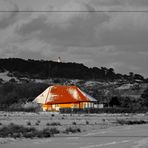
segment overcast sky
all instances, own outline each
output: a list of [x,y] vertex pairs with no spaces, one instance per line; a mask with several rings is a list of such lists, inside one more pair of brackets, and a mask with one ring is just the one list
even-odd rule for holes
[[[105,66],[114,68],[116,72],[127,73],[131,71],[142,74],[148,78],[148,70],[147,66],[148,62],[148,13],[140,12],[120,13],[122,12],[114,13],[104,12],[93,13],[89,11],[104,10],[122,10],[120,11],[128,10],[132,11],[148,10],[148,0],[0,0],[0,11],[37,11],[35,10],[43,11],[77,11],[77,12],[64,13],[54,12],[51,13],[47,12],[42,13],[36,12],[19,13],[15,12],[0,12],[0,58],[16,57],[28,59],[28,58],[37,59],[56,60],[60,56],[63,62],[80,62],[90,67],[98,66],[97,67]],[[78,11],[87,11],[89,12],[80,12]]]

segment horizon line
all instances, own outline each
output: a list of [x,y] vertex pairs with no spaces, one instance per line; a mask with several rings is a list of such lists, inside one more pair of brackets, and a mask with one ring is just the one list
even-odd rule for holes
[[101,10],[87,11],[82,11],[84,10],[80,11],[76,11],[66,10],[62,11],[58,10],[56,11],[50,10],[52,11],[48,10],[29,10],[31,11],[27,10],[29,11],[25,10],[27,11],[23,10],[17,10],[19,11],[15,10],[17,11],[11,10],[0,10],[0,13],[14,12],[19,13],[29,13],[27,12],[39,13],[37,12],[41,13],[45,12],[50,13],[58,12],[59,13],[78,13],[76,12],[85,13],[89,12],[92,13],[99,13],[103,12],[118,13],[148,13],[148,10],[138,10],[140,11],[136,10],[122,10],[124,11],[120,10],[122,11],[118,10]]

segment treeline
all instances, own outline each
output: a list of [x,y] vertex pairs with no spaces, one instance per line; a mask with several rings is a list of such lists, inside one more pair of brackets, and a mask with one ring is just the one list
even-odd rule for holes
[[48,84],[40,83],[31,83],[33,82],[27,83],[18,84],[16,83],[9,82],[7,83],[6,83],[2,85],[0,85],[0,109],[4,108],[2,107],[6,108],[12,105],[12,104],[19,103],[17,104],[21,103],[20,104],[28,102],[33,101],[36,96],[37,96],[42,92],[48,87]]
[[2,72],[7,70],[8,71],[14,75],[14,76],[19,77],[37,78],[40,79],[57,78],[61,78],[80,79],[87,79],[85,80],[92,79],[111,80],[119,79],[123,79],[131,81],[138,80],[144,81],[145,80],[144,77],[139,74],[135,74],[131,72],[127,75],[126,75],[115,73],[114,69],[112,68],[101,67],[101,68],[96,67],[90,68],[87,67],[82,64],[74,63],[60,63],[51,61],[37,60],[33,60],[29,59],[27,60],[16,58],[10,58],[8,59],[0,59],[0,71]]

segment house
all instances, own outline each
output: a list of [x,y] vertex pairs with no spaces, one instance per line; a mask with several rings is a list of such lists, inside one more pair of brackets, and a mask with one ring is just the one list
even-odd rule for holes
[[79,108],[83,109],[86,108],[90,108],[94,107],[94,103],[98,101],[83,91],[81,90],[76,86],[55,85],[53,86],[48,87],[45,91],[35,98],[33,102],[34,102],[38,103],[42,105],[42,109],[45,111],[59,111],[60,108]]

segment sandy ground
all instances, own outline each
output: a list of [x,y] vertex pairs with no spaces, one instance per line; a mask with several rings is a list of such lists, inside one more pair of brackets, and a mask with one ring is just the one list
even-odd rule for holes
[[[14,112],[0,112],[0,121],[1,125],[0,126],[7,125],[11,123],[17,124],[20,125],[32,127],[36,127],[38,129],[42,129],[48,127],[54,127],[52,126],[47,125],[54,122],[57,122],[61,124],[60,126],[53,126],[59,129],[61,131],[68,127],[78,127],[80,128],[82,132],[78,134],[60,135],[55,135],[55,137],[72,137],[76,137],[81,135],[85,135],[89,137],[91,136],[98,135],[102,130],[102,134],[106,134],[106,129],[115,128],[119,126],[116,122],[117,119],[134,120],[143,120],[148,121],[148,115],[144,114],[72,114],[74,115],[67,114],[63,114],[46,112],[34,113]],[[26,139],[22,139],[4,138],[0,138],[0,148],[4,143],[4,145],[10,143],[15,143],[18,141],[26,141]],[[51,138],[47,139],[33,139],[38,143],[49,142]],[[126,130],[128,131],[132,127],[130,126],[126,126]],[[141,141],[140,140],[141,144],[144,140],[145,143],[145,139],[140,139]],[[27,141],[32,141],[31,139],[27,139]],[[32,123],[30,124],[32,125],[28,125],[28,122]],[[75,125],[72,123],[76,123]],[[38,125],[35,123],[39,123]],[[148,130],[148,125],[147,128]]]

